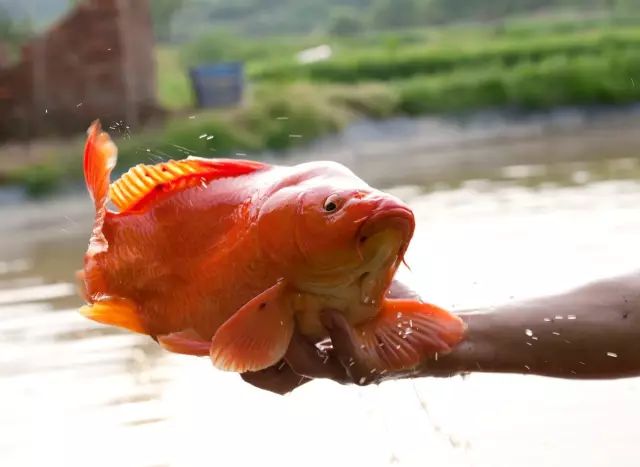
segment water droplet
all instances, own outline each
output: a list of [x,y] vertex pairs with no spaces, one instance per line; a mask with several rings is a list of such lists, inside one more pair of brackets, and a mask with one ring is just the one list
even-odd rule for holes
[[576,315],[569,315],[568,314],[567,319],[571,320],[575,320],[576,319]]
[[530,367],[528,365],[524,365],[524,369],[525,368],[528,370],[530,370]]
[[214,138],[214,136],[212,135],[210,135],[205,139],[210,140]]
[[617,358],[618,356],[618,354],[613,352],[607,352],[607,354],[606,355],[610,357]]
[[194,115],[192,115],[187,118],[191,119],[195,119],[197,117]]
[[402,312],[398,312],[396,316],[398,319],[402,317]]
[[199,137],[199,139],[202,139],[207,137],[207,134],[201,134]]
[[543,320],[546,322],[550,322],[551,320],[551,318],[544,318]]
[[533,341],[534,340],[538,340],[538,337],[536,336],[532,336]]
[[361,377],[359,380],[359,384],[365,384],[363,383],[367,380],[366,379],[365,377]]
[[525,332],[526,335],[530,337],[533,336],[533,331],[530,329],[526,329]]
[[552,334],[558,336],[561,334],[555,331],[553,331]]
[[559,320],[563,319],[563,316],[559,315],[558,315],[554,317],[556,318],[555,319]]

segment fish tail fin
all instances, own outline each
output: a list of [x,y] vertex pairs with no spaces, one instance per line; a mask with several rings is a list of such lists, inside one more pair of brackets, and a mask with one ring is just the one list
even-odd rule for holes
[[107,133],[102,131],[100,123],[97,119],[92,123],[87,132],[83,163],[85,180],[89,192],[94,202],[96,215],[90,247],[94,251],[104,251],[106,247],[106,240],[102,232],[102,228],[107,211],[107,205],[109,198],[110,174],[115,165],[117,158],[117,148]]

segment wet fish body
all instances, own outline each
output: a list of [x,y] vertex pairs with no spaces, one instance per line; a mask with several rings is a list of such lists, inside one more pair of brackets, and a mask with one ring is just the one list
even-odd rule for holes
[[[109,180],[116,158],[116,147],[96,122],[89,129],[84,158],[85,179],[96,208],[94,227],[79,280],[87,304],[80,311],[90,319],[154,336],[167,350],[210,357],[217,368],[239,372],[260,370],[278,362],[285,353],[295,327],[312,340],[324,339],[327,334],[319,319],[322,309],[339,309],[355,327],[373,364],[391,370],[411,368],[435,352],[445,352],[462,338],[462,321],[444,310],[413,298],[389,299],[387,293],[411,239],[415,224],[412,212],[402,201],[369,186],[344,166],[331,162],[314,162],[288,167],[243,160],[190,158],[151,166],[137,165],[111,185]],[[119,210],[108,210],[109,201]]]

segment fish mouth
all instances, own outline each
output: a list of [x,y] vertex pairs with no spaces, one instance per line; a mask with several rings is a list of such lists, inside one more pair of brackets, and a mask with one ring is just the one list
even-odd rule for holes
[[371,305],[382,299],[391,282],[396,271],[404,256],[415,227],[414,215],[410,209],[392,200],[388,202],[383,202],[380,206],[363,224],[358,233],[359,251],[365,262],[358,279],[361,303]]
[[[396,243],[389,242],[383,247],[378,249],[377,254],[368,260],[362,270],[357,281],[360,291],[360,303],[367,305],[372,305],[379,301],[383,296],[391,281],[394,273],[401,261],[401,257],[399,254],[401,246]],[[378,239],[372,237],[373,241]]]
[[396,271],[403,258],[414,231],[415,223],[412,211],[400,202],[393,199],[378,199],[371,200],[377,205],[373,211],[360,225],[353,240],[358,253],[357,264],[346,265],[338,270],[323,271],[296,283],[296,286],[302,294],[309,294],[329,300],[331,308],[340,309],[359,304],[368,308],[381,302],[390,286]]

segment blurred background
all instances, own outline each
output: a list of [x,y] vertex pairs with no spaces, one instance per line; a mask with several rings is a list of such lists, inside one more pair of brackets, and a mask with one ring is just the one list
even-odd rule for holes
[[237,375],[218,372],[204,359],[167,354],[148,338],[93,324],[78,315],[73,275],[81,265],[93,219],[93,207],[83,186],[81,156],[85,129],[98,117],[120,146],[117,173],[134,165],[193,155],[250,158],[283,164],[322,159],[343,162],[371,184],[404,198],[416,212],[417,228],[402,275],[429,300],[454,310],[490,305],[564,290],[590,280],[633,270],[640,264],[640,0],[0,0],[0,466],[117,466],[304,465],[583,466],[636,466],[639,379],[593,382],[562,381],[523,375],[473,375],[463,378],[393,382],[369,388],[343,387],[324,381],[313,382],[282,398],[243,384]]

